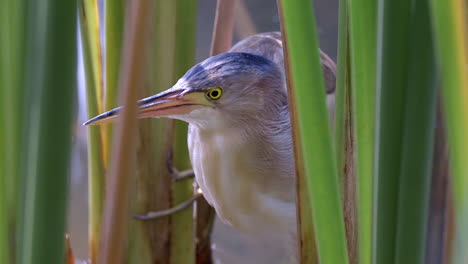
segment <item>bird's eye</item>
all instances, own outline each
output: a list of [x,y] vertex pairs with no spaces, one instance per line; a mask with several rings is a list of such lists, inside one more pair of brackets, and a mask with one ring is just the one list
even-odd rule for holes
[[223,92],[223,91],[220,87],[217,87],[213,88],[207,92],[208,99],[209,98],[213,100],[216,100],[220,98]]

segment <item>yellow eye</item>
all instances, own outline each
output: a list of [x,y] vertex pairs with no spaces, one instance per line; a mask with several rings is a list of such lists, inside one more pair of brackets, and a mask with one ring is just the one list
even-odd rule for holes
[[208,99],[209,98],[213,100],[216,100],[220,98],[222,95],[223,91],[220,87],[217,87],[213,88],[207,92]]

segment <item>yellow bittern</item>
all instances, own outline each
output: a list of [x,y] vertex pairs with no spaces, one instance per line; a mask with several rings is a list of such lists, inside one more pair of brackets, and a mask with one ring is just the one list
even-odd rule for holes
[[[240,231],[268,239],[276,239],[284,242],[284,247],[289,249],[291,254],[295,255],[296,224],[295,166],[288,103],[281,36],[279,32],[273,32],[254,35],[239,42],[228,52],[207,59],[191,68],[172,88],[139,101],[139,118],[162,117],[182,120],[189,123],[188,142],[190,157],[196,180],[205,198],[215,209],[220,219]],[[335,86],[335,66],[332,60],[320,51],[322,67],[326,83],[327,100],[330,107],[334,102],[333,94]],[[99,124],[115,119],[121,108],[116,108],[90,120],[85,124]]]

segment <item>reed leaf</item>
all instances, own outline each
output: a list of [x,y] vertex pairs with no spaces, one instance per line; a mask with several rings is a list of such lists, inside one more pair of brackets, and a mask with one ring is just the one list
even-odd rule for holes
[[287,43],[287,53],[291,76],[290,76],[294,91],[294,103],[290,108],[296,108],[297,112],[299,135],[305,175],[299,175],[299,177],[305,177],[308,189],[308,195],[312,202],[312,213],[315,233],[320,261],[324,263],[348,263],[348,258],[340,194],[335,160],[333,153],[327,109],[325,104],[324,83],[319,57],[319,51],[316,36],[314,13],[311,1],[280,1],[283,14],[283,29]]
[[73,99],[76,83],[76,1],[70,1],[49,0],[40,2],[34,1],[28,2],[27,29],[26,45],[27,49],[26,89],[28,96],[26,105],[28,106],[27,147],[26,157],[23,161],[26,167],[25,206],[21,255],[23,259],[18,263],[63,263],[64,256],[66,208],[68,193],[68,180],[71,139]]
[[345,150],[346,126],[346,98],[347,80],[348,74],[347,69],[349,50],[348,31],[348,17],[347,2],[343,1],[340,1],[339,6],[338,51],[337,67],[335,107],[334,124],[334,142],[336,161],[338,170],[338,174],[340,178],[344,177],[345,155],[344,148]]
[[[303,162],[302,150],[302,146],[299,135],[297,112],[293,99],[295,96],[295,91],[293,88],[291,77],[291,69],[289,65],[289,61],[285,58],[284,62],[288,93],[288,100],[293,138],[296,175],[296,195],[297,203],[296,207],[297,213],[297,220],[298,244],[299,248],[298,253],[298,262],[315,264],[319,262],[314,227],[312,219],[312,212],[310,199],[308,196],[308,190],[305,177],[298,175],[305,175],[305,170]],[[287,42],[286,33],[284,27],[284,19],[283,10],[281,5],[281,1],[277,1],[279,15],[280,15],[284,57],[287,58]]]
[[334,124],[333,124],[335,155],[337,161],[338,175],[341,182],[342,195],[344,216],[349,258],[350,264],[358,263],[357,249],[358,243],[357,223],[356,192],[355,150],[352,116],[353,114],[352,107],[350,66],[350,53],[348,5],[346,1],[340,1],[339,8],[338,58],[335,99]]
[[457,264],[465,263],[468,257],[466,249],[468,245],[468,203],[468,164],[466,160],[468,153],[468,141],[466,137],[468,133],[468,93],[468,70],[466,66],[468,62],[468,46],[467,3],[463,0],[437,1],[431,0],[431,6],[432,22],[434,31],[435,41],[442,80],[442,91],[447,128],[454,202],[455,218],[455,238],[452,252],[451,263]]
[[[100,48],[100,41],[99,30],[95,31],[95,27],[99,28],[99,19],[97,9],[97,1],[81,0],[79,3],[79,16],[81,35],[81,45],[83,57],[86,83],[87,109],[88,118],[91,118],[99,114],[101,110],[99,106],[102,99],[97,92],[102,90],[102,83],[96,80],[101,79],[96,74],[101,75],[101,65],[98,59],[92,56],[100,56],[100,52],[95,51]],[[105,181],[104,174],[104,161],[101,128],[97,126],[88,126],[88,170],[89,202],[89,226],[88,228],[89,242],[88,246],[91,263],[97,263],[99,248],[103,208],[104,194],[104,185]]]
[[117,103],[118,85],[120,68],[124,25],[125,19],[125,0],[114,0],[110,1],[106,1],[105,6],[105,30],[106,38],[105,59],[106,63],[105,86],[105,91],[106,95],[105,100],[105,109],[109,110],[117,107]]
[[[111,0],[105,2],[105,64],[106,69],[105,72],[105,95],[104,110],[109,110],[117,107],[118,86],[122,47],[124,18],[125,12],[125,5],[126,1],[122,0]],[[111,153],[111,144],[113,125],[111,124],[107,124],[100,127],[104,130],[103,141],[103,152],[104,166],[108,167],[108,153]]]
[[407,83],[405,94],[402,144],[400,180],[399,182],[395,263],[421,264],[425,262],[426,236],[432,162],[433,145],[436,110],[436,79],[435,62],[430,23],[429,4],[427,0],[416,0],[412,9],[410,28],[409,29],[412,33],[409,44]]
[[373,254],[374,262],[379,264],[394,263],[395,257],[398,196],[398,190],[400,175],[403,133],[404,109],[408,67],[407,65],[408,51],[409,22],[411,1],[402,0],[392,1],[380,0],[379,7],[380,12],[378,19],[378,43],[377,52],[378,56],[377,65],[377,102],[378,108],[377,113],[376,146],[376,183],[374,199],[375,212],[374,219],[375,244]]
[[373,172],[374,152],[375,94],[376,44],[376,16],[377,12],[376,1],[366,0],[348,0],[349,12],[350,50],[351,67],[350,74],[352,85],[352,103],[355,150],[356,187],[358,239],[358,255],[359,263],[366,264],[370,264],[372,260],[372,223],[373,201]]

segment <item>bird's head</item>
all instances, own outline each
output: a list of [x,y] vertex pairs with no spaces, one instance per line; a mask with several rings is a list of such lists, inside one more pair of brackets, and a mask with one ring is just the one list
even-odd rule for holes
[[[171,88],[158,94],[139,100],[138,118],[159,117],[165,117],[179,119],[201,127],[214,126],[227,121],[241,121],[247,118],[259,116],[263,113],[275,110],[287,102],[286,93],[283,85],[284,81],[282,71],[271,61],[261,56],[245,53],[225,53],[209,58],[193,67]],[[121,110],[120,107],[96,116],[84,124],[101,124],[114,120]]]

